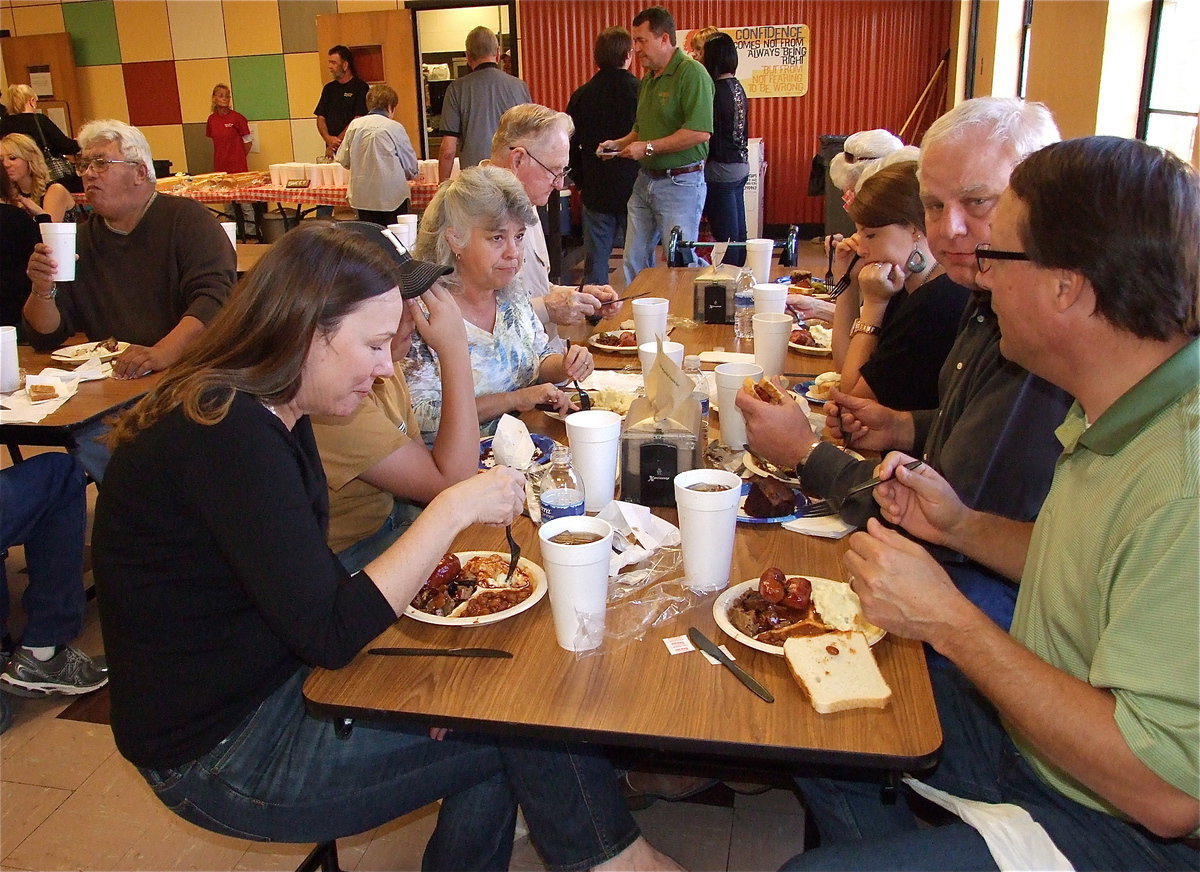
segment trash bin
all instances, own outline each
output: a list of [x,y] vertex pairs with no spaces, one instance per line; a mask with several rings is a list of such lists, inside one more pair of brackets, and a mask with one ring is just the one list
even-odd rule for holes
[[853,221],[845,210],[842,199],[842,191],[830,180],[829,169],[833,158],[842,152],[845,141],[849,135],[821,135],[819,157],[824,169],[824,235],[841,234],[848,236],[853,234],[856,229]]
[[259,224],[259,229],[262,242],[270,244],[280,241],[287,229],[285,216],[276,210],[264,213]]

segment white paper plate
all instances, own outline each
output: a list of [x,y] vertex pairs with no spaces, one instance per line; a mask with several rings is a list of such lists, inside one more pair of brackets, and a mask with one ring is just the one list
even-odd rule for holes
[[790,341],[788,344],[790,349],[806,354],[822,356],[828,356],[832,354],[831,347],[801,345]]
[[608,353],[634,355],[638,353],[638,348],[636,345],[632,346],[617,346],[605,344],[598,341],[599,334],[592,334],[588,339],[588,344],[595,349]]
[[121,354],[129,348],[130,343],[118,341],[118,351],[97,350],[97,342],[89,342],[61,348],[51,353],[51,358],[57,361],[79,363],[92,359],[97,359],[102,362],[110,360]]
[[[743,633],[734,626],[728,616],[729,606],[746,591],[758,586],[759,578],[748,580],[728,588],[714,601],[713,608],[714,619],[722,631],[743,645],[763,652],[783,657],[783,646],[769,645]],[[815,587],[825,584],[841,584],[845,583],[806,574]],[[876,627],[877,633],[867,638],[868,644],[873,646],[886,635],[886,631]],[[799,575],[803,573],[790,573],[790,575]]]
[[[515,616],[533,607],[544,597],[548,589],[545,571],[540,567],[522,556],[517,564],[531,576],[533,591],[527,599],[508,609],[488,615],[452,618],[423,613],[410,605],[406,607],[405,615],[417,621],[434,625],[467,627],[488,625],[502,621]],[[480,551],[455,552],[461,563],[479,555],[489,555],[499,553],[508,558],[508,554],[502,552]]]

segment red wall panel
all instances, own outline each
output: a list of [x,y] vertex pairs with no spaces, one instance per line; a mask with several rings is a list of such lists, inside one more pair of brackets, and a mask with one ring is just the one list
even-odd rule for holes
[[[750,99],[750,136],[763,136],[768,164],[764,220],[769,223],[822,222],[822,199],[806,195],[812,157],[818,152],[820,134],[846,134],[879,126],[898,132],[949,46],[952,4],[943,0],[819,0],[813,3],[777,0],[667,0],[680,31],[711,25],[723,27],[806,23],[810,28],[809,91],[804,97]],[[639,0],[521,0],[518,9],[522,73],[535,101],[563,110],[572,91],[594,74],[591,56],[595,35],[614,23],[630,28],[633,16],[650,3]],[[940,109],[931,109],[905,141],[916,142]],[[944,74],[932,101],[937,108],[944,104]]]

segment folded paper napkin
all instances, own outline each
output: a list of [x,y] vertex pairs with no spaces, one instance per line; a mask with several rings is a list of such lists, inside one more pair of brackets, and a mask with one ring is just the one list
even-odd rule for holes
[[39,377],[55,379],[62,381],[78,381],[76,382],[99,380],[112,377],[113,371],[111,362],[102,363],[98,358],[90,358],[75,370],[66,370],[49,366],[39,373]]
[[723,363],[745,363],[754,364],[754,354],[720,351],[702,351],[699,355],[701,362],[718,364]]
[[856,528],[845,522],[837,515],[823,517],[798,519],[781,524],[783,528],[791,531],[823,538],[840,539]]
[[609,576],[615,578],[623,567],[641,562],[659,548],[679,545],[681,540],[679,528],[652,514],[648,507],[621,501],[613,501],[598,513],[598,517],[610,523],[614,530],[613,546],[614,552],[611,558]]
[[38,423],[61,406],[76,393],[79,379],[62,380],[57,378],[40,375],[27,377],[26,384],[52,384],[59,394],[56,399],[34,403],[29,400],[26,390],[19,390],[0,397],[0,422],[8,424]]
[[525,470],[530,466],[535,450],[535,446],[525,423],[512,415],[501,415],[492,443],[496,464],[512,467],[519,470]]

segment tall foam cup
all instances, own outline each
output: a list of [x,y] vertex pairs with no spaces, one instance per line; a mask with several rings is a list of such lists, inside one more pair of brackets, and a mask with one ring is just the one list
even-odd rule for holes
[[753,289],[753,297],[755,314],[764,313],[782,313],[786,310],[787,286],[769,282],[763,284],[756,284]]
[[[613,529],[607,521],[585,515],[556,518],[541,525],[538,530],[542,564],[547,576],[548,588],[556,638],[560,647],[568,651],[585,651],[595,649],[603,642],[608,591],[609,569],[612,546]],[[583,534],[582,538],[599,537],[594,541],[578,544],[556,543],[553,538],[565,533]]]
[[784,372],[791,331],[795,323],[791,315],[782,313],[762,313],[753,315],[754,337],[754,355],[755,363],[762,368],[764,377],[773,378]]
[[674,487],[681,535],[685,585],[699,594],[718,591],[728,586],[742,482],[739,476],[725,470],[704,468],[686,471],[675,476]]
[[237,240],[236,233],[236,222],[220,222],[221,227],[227,236],[231,244],[236,251]]
[[16,390],[19,386],[19,366],[17,348],[16,328],[12,326],[0,326],[0,392],[8,393]]
[[[639,346],[638,353],[643,375],[648,374],[653,367],[658,353],[658,346],[657,341],[650,341]],[[663,353],[682,368],[685,348],[682,343],[671,341],[664,341],[662,345]]]
[[774,244],[773,240],[765,238],[755,238],[746,240],[746,266],[751,269],[756,283],[768,283],[771,279],[770,275],[773,249]]
[[716,366],[715,372],[718,394],[720,434],[720,443],[735,449],[742,448],[747,442],[745,423],[742,413],[736,408],[736,396],[747,377],[756,381],[763,376],[763,368],[756,364],[727,363]]
[[653,343],[657,335],[665,340],[667,336],[667,318],[669,307],[669,299],[656,297],[646,297],[631,301],[635,327],[636,341],[639,346],[648,342]]
[[617,463],[622,417],[615,412],[599,410],[573,412],[565,418],[568,441],[571,451],[574,466],[583,481],[585,496],[585,512],[599,512],[615,498]]
[[41,231],[42,241],[52,249],[51,257],[57,264],[53,277],[53,281],[74,281],[76,274],[76,236],[77,226],[73,223],[44,223],[38,225]]

